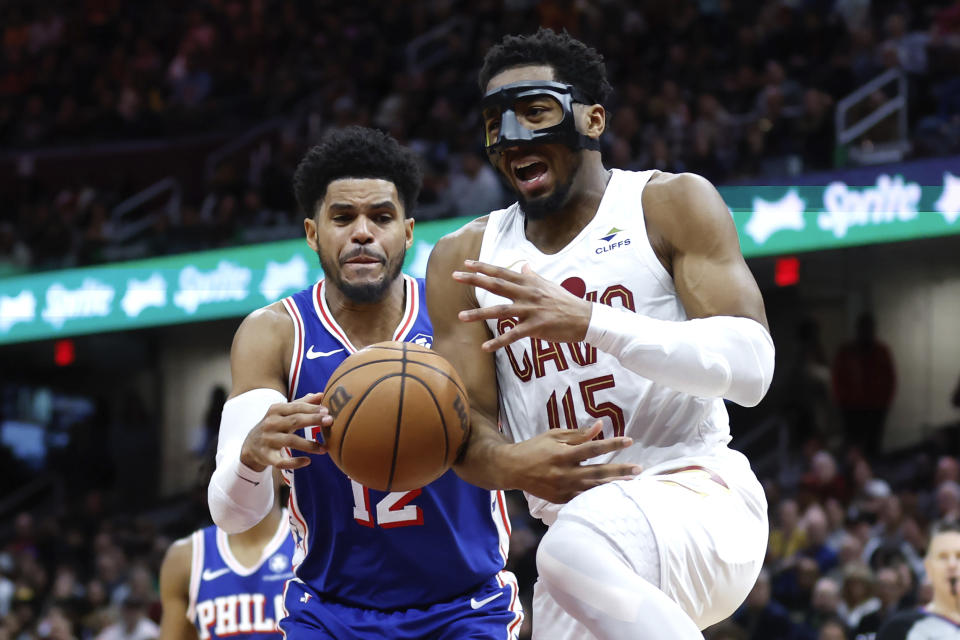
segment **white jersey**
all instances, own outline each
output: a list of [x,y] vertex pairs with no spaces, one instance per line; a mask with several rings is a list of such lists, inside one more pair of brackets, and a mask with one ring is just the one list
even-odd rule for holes
[[[604,437],[629,435],[636,443],[629,448],[595,458],[589,462],[632,462],[648,468],[674,459],[717,454],[730,441],[728,415],[722,399],[697,397],[671,389],[629,371],[614,357],[583,343],[558,344],[528,337],[495,352],[502,428],[514,441],[523,441],[551,428],[578,428],[602,419]],[[681,321],[687,317],[670,276],[656,256],[647,237],[640,195],[654,171],[636,172],[614,170],[594,219],[566,246],[554,255],[544,254],[525,238],[523,213],[518,204],[489,214],[478,260],[518,271],[525,262],[539,275],[562,286],[578,296],[662,320]],[[528,494],[531,513],[551,523],[558,507]],[[479,306],[484,307],[510,302],[496,295],[476,287]],[[490,320],[487,325],[495,336],[512,327],[514,320]]]

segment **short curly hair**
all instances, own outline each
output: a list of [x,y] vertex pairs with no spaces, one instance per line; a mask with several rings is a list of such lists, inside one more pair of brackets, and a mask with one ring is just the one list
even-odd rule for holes
[[298,204],[306,215],[313,216],[317,205],[324,199],[329,184],[335,180],[347,178],[376,178],[392,182],[396,187],[404,208],[405,215],[410,215],[415,206],[422,185],[422,170],[414,152],[400,145],[392,136],[374,129],[356,126],[332,130],[319,144],[310,149],[300,162],[293,177],[293,187]]
[[535,34],[524,36],[509,35],[487,52],[479,76],[480,91],[484,93],[491,78],[502,71],[514,67],[529,65],[548,65],[554,69],[555,80],[572,85],[584,93],[594,103],[603,105],[613,90],[608,80],[602,55],[593,48],[574,38],[565,31],[558,33],[548,28],[540,28]]

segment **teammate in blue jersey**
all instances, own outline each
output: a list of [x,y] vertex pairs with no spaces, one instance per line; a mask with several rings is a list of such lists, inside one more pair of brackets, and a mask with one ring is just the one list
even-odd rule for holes
[[279,625],[288,638],[507,639],[516,638],[522,621],[515,577],[503,569],[508,549],[509,525],[502,493],[471,486],[451,472],[419,490],[389,493],[372,490],[346,477],[325,454],[318,431],[333,422],[319,400],[330,374],[351,352],[377,342],[399,340],[432,346],[432,328],[426,313],[423,282],[400,273],[406,249],[412,245],[414,220],[407,216],[416,201],[421,179],[416,158],[389,136],[370,129],[352,127],[332,134],[303,158],[294,178],[297,199],[306,214],[306,241],[318,255],[326,278],[309,288],[250,314],[237,331],[231,353],[232,392],[224,407],[215,472],[209,486],[209,503],[215,522],[227,531],[242,531],[257,521],[268,507],[272,468],[281,470],[290,490],[291,527],[297,547],[294,562],[295,578],[287,584],[284,600],[286,616]]
[[287,512],[281,509],[278,493],[270,512],[262,521],[248,531],[230,535],[214,526],[207,527],[175,542],[168,550],[161,567],[160,586],[163,607],[160,640],[208,639],[241,636],[250,640],[276,640],[282,637],[277,623],[283,614],[282,597],[284,584],[292,577],[292,563],[295,547],[290,531]]

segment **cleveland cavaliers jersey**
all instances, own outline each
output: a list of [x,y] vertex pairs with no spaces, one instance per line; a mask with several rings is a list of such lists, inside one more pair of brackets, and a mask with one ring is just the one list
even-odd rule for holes
[[286,581],[293,577],[292,566],[294,545],[289,526],[288,515],[285,511],[275,534],[265,547],[258,562],[252,567],[245,567],[235,558],[230,548],[227,534],[214,525],[192,533],[192,557],[187,618],[196,626],[200,640],[239,635],[252,640],[281,638],[277,624],[283,616],[282,595]]
[[[403,492],[380,492],[350,479],[325,455],[316,455],[308,466],[283,473],[290,487],[291,526],[297,543],[295,570],[297,579],[318,596],[348,605],[383,610],[430,606],[467,592],[502,572],[508,552],[509,526],[503,493],[481,489],[463,481],[451,470],[422,489]],[[357,350],[326,304],[324,280],[316,285],[282,300],[295,325],[295,343],[290,367],[288,396],[292,400],[310,393],[323,391],[332,372],[349,355]],[[403,318],[390,339],[432,347],[433,331],[426,310],[423,281],[404,275],[405,307]],[[322,441],[318,426],[299,432],[306,437]]]
[[[528,337],[495,352],[502,429],[516,441],[523,441],[552,428],[579,428],[603,420],[603,437],[630,436],[635,445],[594,459],[590,462],[636,462],[646,468],[677,457],[710,454],[730,441],[728,418],[722,398],[699,398],[662,386],[621,366],[617,359],[585,343],[558,344]],[[562,286],[579,297],[662,320],[679,321],[687,319],[671,277],[655,255],[647,237],[640,195],[653,172],[613,171],[595,216],[569,244],[553,255],[544,254],[525,238],[523,213],[518,204],[489,214],[478,260],[519,271],[525,262],[539,275]],[[559,507],[528,495],[531,513],[551,523]],[[510,302],[481,288],[475,289],[479,306],[486,307]],[[486,321],[495,337],[516,324],[512,318]]]

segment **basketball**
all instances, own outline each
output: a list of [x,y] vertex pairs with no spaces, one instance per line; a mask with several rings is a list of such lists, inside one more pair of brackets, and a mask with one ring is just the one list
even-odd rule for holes
[[463,383],[452,365],[440,355],[416,344],[404,342],[384,342],[369,346],[349,356],[331,375],[324,393],[323,403],[334,419],[333,425],[323,430],[324,440],[333,461],[346,475],[367,487],[383,491],[408,491],[422,487],[441,476],[453,463],[468,434],[469,424],[469,404]]

